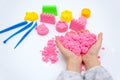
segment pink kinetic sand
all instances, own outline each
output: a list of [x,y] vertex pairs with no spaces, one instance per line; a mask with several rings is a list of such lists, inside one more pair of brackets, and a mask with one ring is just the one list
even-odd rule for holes
[[41,35],[47,35],[49,31],[49,29],[43,24],[42,24],[36,27],[36,29],[38,34]]
[[56,30],[59,32],[64,32],[68,30],[68,26],[66,22],[64,21],[59,21],[56,25]]
[[103,47],[100,49],[105,50],[105,48]]
[[64,47],[70,50],[75,53],[75,54],[79,56],[79,55],[84,54],[86,54],[88,50],[96,41],[96,35],[87,31],[77,32],[72,31],[67,33],[66,32],[65,36],[56,36],[56,39],[60,41]]
[[45,62],[47,62],[51,61],[51,63],[54,63],[58,61],[57,53],[58,53],[57,49],[55,45],[55,41],[53,40],[49,40],[46,47],[44,47],[44,50],[42,52],[42,56],[43,56],[42,60]]
[[43,22],[53,24],[57,23],[56,22],[55,16],[52,14],[41,13],[40,17],[40,21]]
[[70,29],[77,31],[79,31],[83,29],[85,29],[87,23],[87,19],[85,17],[81,17],[77,20],[73,19],[70,24]]

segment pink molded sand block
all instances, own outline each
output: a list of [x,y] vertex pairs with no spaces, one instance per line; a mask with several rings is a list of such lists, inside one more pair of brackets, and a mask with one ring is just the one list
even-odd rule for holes
[[77,20],[73,19],[70,24],[70,29],[77,31],[79,31],[86,28],[87,20],[85,17],[81,17]]
[[55,45],[55,41],[52,39],[53,40],[48,40],[47,46],[43,48],[45,49],[42,51],[42,56],[43,56],[42,60],[45,62],[47,62],[51,61],[51,63],[54,63],[58,61],[57,53],[58,53],[57,49]]
[[84,17],[82,16],[77,20],[80,21],[81,25],[86,26],[87,23],[87,19]]
[[49,29],[43,24],[42,24],[36,27],[36,29],[38,34],[41,35],[47,35],[49,31]]
[[64,21],[58,21],[58,23],[56,25],[56,30],[59,32],[64,32],[68,30],[68,26],[66,22]]
[[57,23],[56,22],[55,16],[52,14],[41,13],[40,16],[40,21],[43,22],[53,24]]
[[83,54],[83,55],[87,53],[88,49],[96,42],[96,35],[87,31],[82,32],[84,31],[80,32],[82,33],[78,32],[72,31],[67,33],[63,36],[56,36],[56,39],[60,41],[64,47],[70,50],[76,54],[78,56],[82,54]]

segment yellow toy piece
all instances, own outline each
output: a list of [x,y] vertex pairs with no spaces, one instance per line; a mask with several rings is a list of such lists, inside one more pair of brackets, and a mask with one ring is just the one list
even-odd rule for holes
[[64,10],[61,14],[60,20],[61,19],[63,21],[70,22],[72,20],[73,16],[72,17],[72,12],[68,10]]
[[86,8],[83,8],[81,14],[81,16],[83,16],[87,18],[89,18],[91,14],[91,13],[90,9]]
[[35,12],[26,12],[26,17],[25,15],[24,20],[33,21],[39,20],[38,19],[38,14]]

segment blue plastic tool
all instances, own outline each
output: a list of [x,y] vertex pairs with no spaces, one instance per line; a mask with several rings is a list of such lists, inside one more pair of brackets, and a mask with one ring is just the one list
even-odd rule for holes
[[22,26],[27,24],[29,22],[26,21],[22,21],[24,22],[21,22],[12,26],[9,27],[5,29],[0,31],[0,34],[14,29]]
[[32,26],[33,22],[30,23],[23,28],[19,30],[13,34],[5,40],[2,42],[5,43],[10,39],[16,35],[22,32]]
[[17,48],[17,47],[27,36],[37,25],[37,21],[33,26],[33,27],[28,30],[20,40],[14,48],[14,49]]

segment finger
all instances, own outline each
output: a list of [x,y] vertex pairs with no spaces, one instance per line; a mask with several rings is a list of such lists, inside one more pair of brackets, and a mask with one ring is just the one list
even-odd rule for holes
[[96,47],[100,48],[102,43],[102,38],[103,34],[101,32],[98,34],[98,38],[96,43]]
[[64,46],[61,44],[59,40],[57,40],[55,41],[57,46],[61,52],[63,54],[64,54],[64,50],[65,50]]
[[57,46],[59,49],[63,48],[63,47],[59,40],[57,40],[55,41]]

